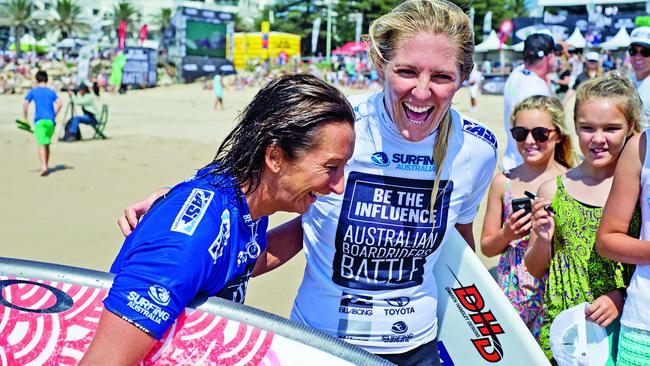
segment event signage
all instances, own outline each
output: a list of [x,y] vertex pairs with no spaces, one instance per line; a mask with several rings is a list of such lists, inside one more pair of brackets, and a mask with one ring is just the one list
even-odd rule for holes
[[155,86],[157,81],[157,51],[151,48],[137,47],[127,47],[123,50],[126,57],[126,62],[123,70],[122,83],[126,85]]
[[200,77],[213,75],[217,73],[234,73],[232,62],[226,59],[227,49],[227,40],[234,21],[234,13],[184,7],[180,7],[175,20],[175,38],[179,46],[180,66],[180,75],[184,81],[190,82]]
[[545,13],[543,17],[517,17],[513,18],[513,44],[521,42],[529,35],[542,29],[548,29],[558,39],[566,39],[573,31],[577,27],[582,33],[589,44],[594,46],[604,42],[615,35],[621,27],[625,27],[629,34],[635,27],[635,17],[646,15],[642,13],[620,13],[613,15],[588,16],[587,14],[583,15],[556,15]]

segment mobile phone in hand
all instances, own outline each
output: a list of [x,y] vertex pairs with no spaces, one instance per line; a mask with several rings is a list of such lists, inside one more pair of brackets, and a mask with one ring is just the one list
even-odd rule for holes
[[513,213],[514,213],[522,209],[526,210],[525,211],[522,215],[519,216],[520,218],[525,216],[532,211],[532,203],[530,199],[531,198],[526,197],[524,198],[516,198],[511,200],[512,212]]

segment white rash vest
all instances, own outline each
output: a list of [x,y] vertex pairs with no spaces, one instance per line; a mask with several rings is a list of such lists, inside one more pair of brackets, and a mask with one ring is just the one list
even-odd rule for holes
[[433,217],[430,213],[431,192],[436,177],[432,156],[438,130],[419,142],[408,141],[402,137],[389,117],[383,103],[383,93],[349,97],[357,118],[355,128],[357,137],[354,154],[345,169],[345,190],[343,195],[332,194],[318,199],[303,216],[304,244],[307,266],[294,305],[291,318],[372,352],[381,354],[405,352],[434,339],[437,334],[437,289],[433,272],[434,263],[444,249],[446,233],[456,225],[473,222],[480,202],[492,178],[497,158],[497,142],[493,133],[479,123],[467,119],[452,109],[452,128]]

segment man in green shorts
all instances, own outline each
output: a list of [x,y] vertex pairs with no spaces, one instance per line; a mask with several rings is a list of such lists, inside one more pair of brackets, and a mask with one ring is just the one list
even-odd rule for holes
[[49,147],[54,130],[56,116],[60,110],[62,105],[61,101],[53,90],[47,87],[48,77],[46,72],[41,70],[37,72],[36,76],[37,86],[30,90],[24,100],[23,107],[23,116],[26,121],[28,117],[29,104],[33,101],[35,105],[34,122],[34,134],[36,138],[40,163],[40,175],[45,177],[48,173],[48,164],[50,152]]

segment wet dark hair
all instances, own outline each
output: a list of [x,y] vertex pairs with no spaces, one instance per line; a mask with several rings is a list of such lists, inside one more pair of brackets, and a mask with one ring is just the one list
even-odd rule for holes
[[342,123],[354,126],[355,117],[351,106],[344,95],[336,88],[309,74],[289,74],[273,79],[262,88],[238,116],[238,123],[221,144],[212,163],[214,167],[211,173],[231,176],[236,184],[247,194],[256,190],[259,186],[265,161],[266,148],[270,146],[278,146],[282,151],[286,160],[293,161],[305,152],[318,145],[317,135],[321,128],[329,123]]
[[48,75],[46,71],[40,70],[36,73],[35,77],[38,83],[39,82],[48,82]]

